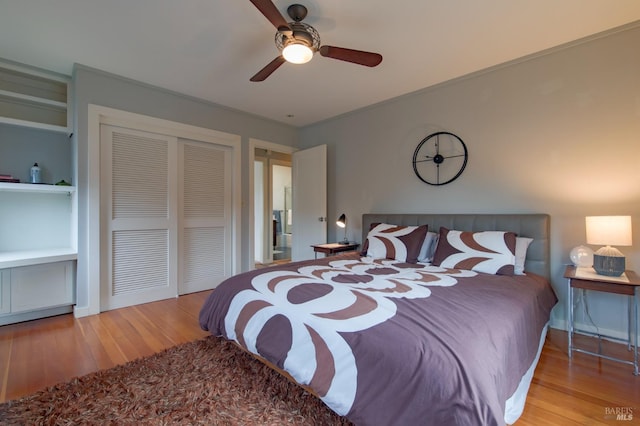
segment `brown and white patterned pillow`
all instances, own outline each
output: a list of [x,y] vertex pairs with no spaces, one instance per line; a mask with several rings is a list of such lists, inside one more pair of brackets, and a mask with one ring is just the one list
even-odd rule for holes
[[401,226],[381,223],[377,225],[370,230],[367,237],[367,256],[375,258],[392,259],[404,262],[416,263],[427,232],[427,225],[415,226]]
[[453,230],[441,227],[439,239],[433,261],[434,265],[447,268],[472,270],[485,273],[501,275],[514,275],[516,234],[511,232],[495,231],[470,232]]

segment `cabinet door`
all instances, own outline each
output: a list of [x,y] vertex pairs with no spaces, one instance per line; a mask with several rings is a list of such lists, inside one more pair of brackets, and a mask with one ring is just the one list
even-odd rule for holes
[[231,229],[232,225],[231,210],[231,152],[229,148],[207,143],[183,142],[179,146],[181,183],[180,200],[182,219],[179,229],[180,239],[180,270],[179,293],[184,294],[213,288],[230,275],[231,267]]
[[2,269],[0,272],[0,314],[5,314],[10,312],[10,269]]
[[11,269],[10,277],[11,285],[11,312],[15,313],[74,304],[73,285],[73,261],[69,261],[14,268]]
[[177,296],[177,227],[176,222],[177,162],[177,139],[173,137],[111,126],[101,125],[101,188],[103,220],[103,240],[105,245],[102,250],[103,275],[101,285],[101,307],[103,311]]

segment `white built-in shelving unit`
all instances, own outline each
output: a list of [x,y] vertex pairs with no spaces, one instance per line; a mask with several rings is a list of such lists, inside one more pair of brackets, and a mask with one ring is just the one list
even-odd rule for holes
[[70,133],[72,126],[70,110],[68,102],[69,97],[69,79],[64,76],[35,69],[9,62],[0,62],[0,123],[24,126],[57,132]]
[[7,192],[14,192],[37,193],[54,194],[54,193],[71,195],[76,192],[76,188],[72,186],[54,185],[22,183],[4,182],[0,182],[0,191]]
[[22,183],[10,183],[0,182],[0,200],[6,203],[0,210],[0,219],[4,224],[0,226],[3,231],[0,237],[0,269],[70,260],[75,260],[77,256],[74,230],[76,225],[74,210],[76,188],[71,186],[41,185]]
[[[77,254],[77,200],[75,187],[39,184],[0,182],[0,325],[72,311],[72,307],[75,302],[75,273]],[[0,61],[0,125],[18,126],[41,130],[50,135],[72,134],[72,115],[69,101],[70,79],[64,76],[10,62]],[[46,143],[46,136],[41,143]]]

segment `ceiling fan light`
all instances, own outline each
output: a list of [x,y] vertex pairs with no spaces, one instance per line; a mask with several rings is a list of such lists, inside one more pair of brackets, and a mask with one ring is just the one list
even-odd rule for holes
[[305,45],[300,43],[290,43],[282,49],[282,54],[286,61],[291,63],[298,64],[303,64],[308,62],[312,59],[313,55],[312,49]]

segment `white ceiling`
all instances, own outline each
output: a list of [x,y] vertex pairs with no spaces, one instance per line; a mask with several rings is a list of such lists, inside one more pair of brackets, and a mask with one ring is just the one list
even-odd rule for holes
[[[284,64],[264,82],[252,83],[248,79],[279,54],[274,43],[275,27],[247,0],[0,0],[0,57],[70,75],[73,63],[78,63],[296,126],[307,125],[492,66],[635,21],[640,20],[640,0],[352,0],[300,0],[310,11],[305,21],[320,33],[322,44],[378,52],[385,58],[377,68],[371,68],[322,57],[317,53],[310,63],[302,65]],[[286,8],[296,0],[273,0],[288,22]]]

